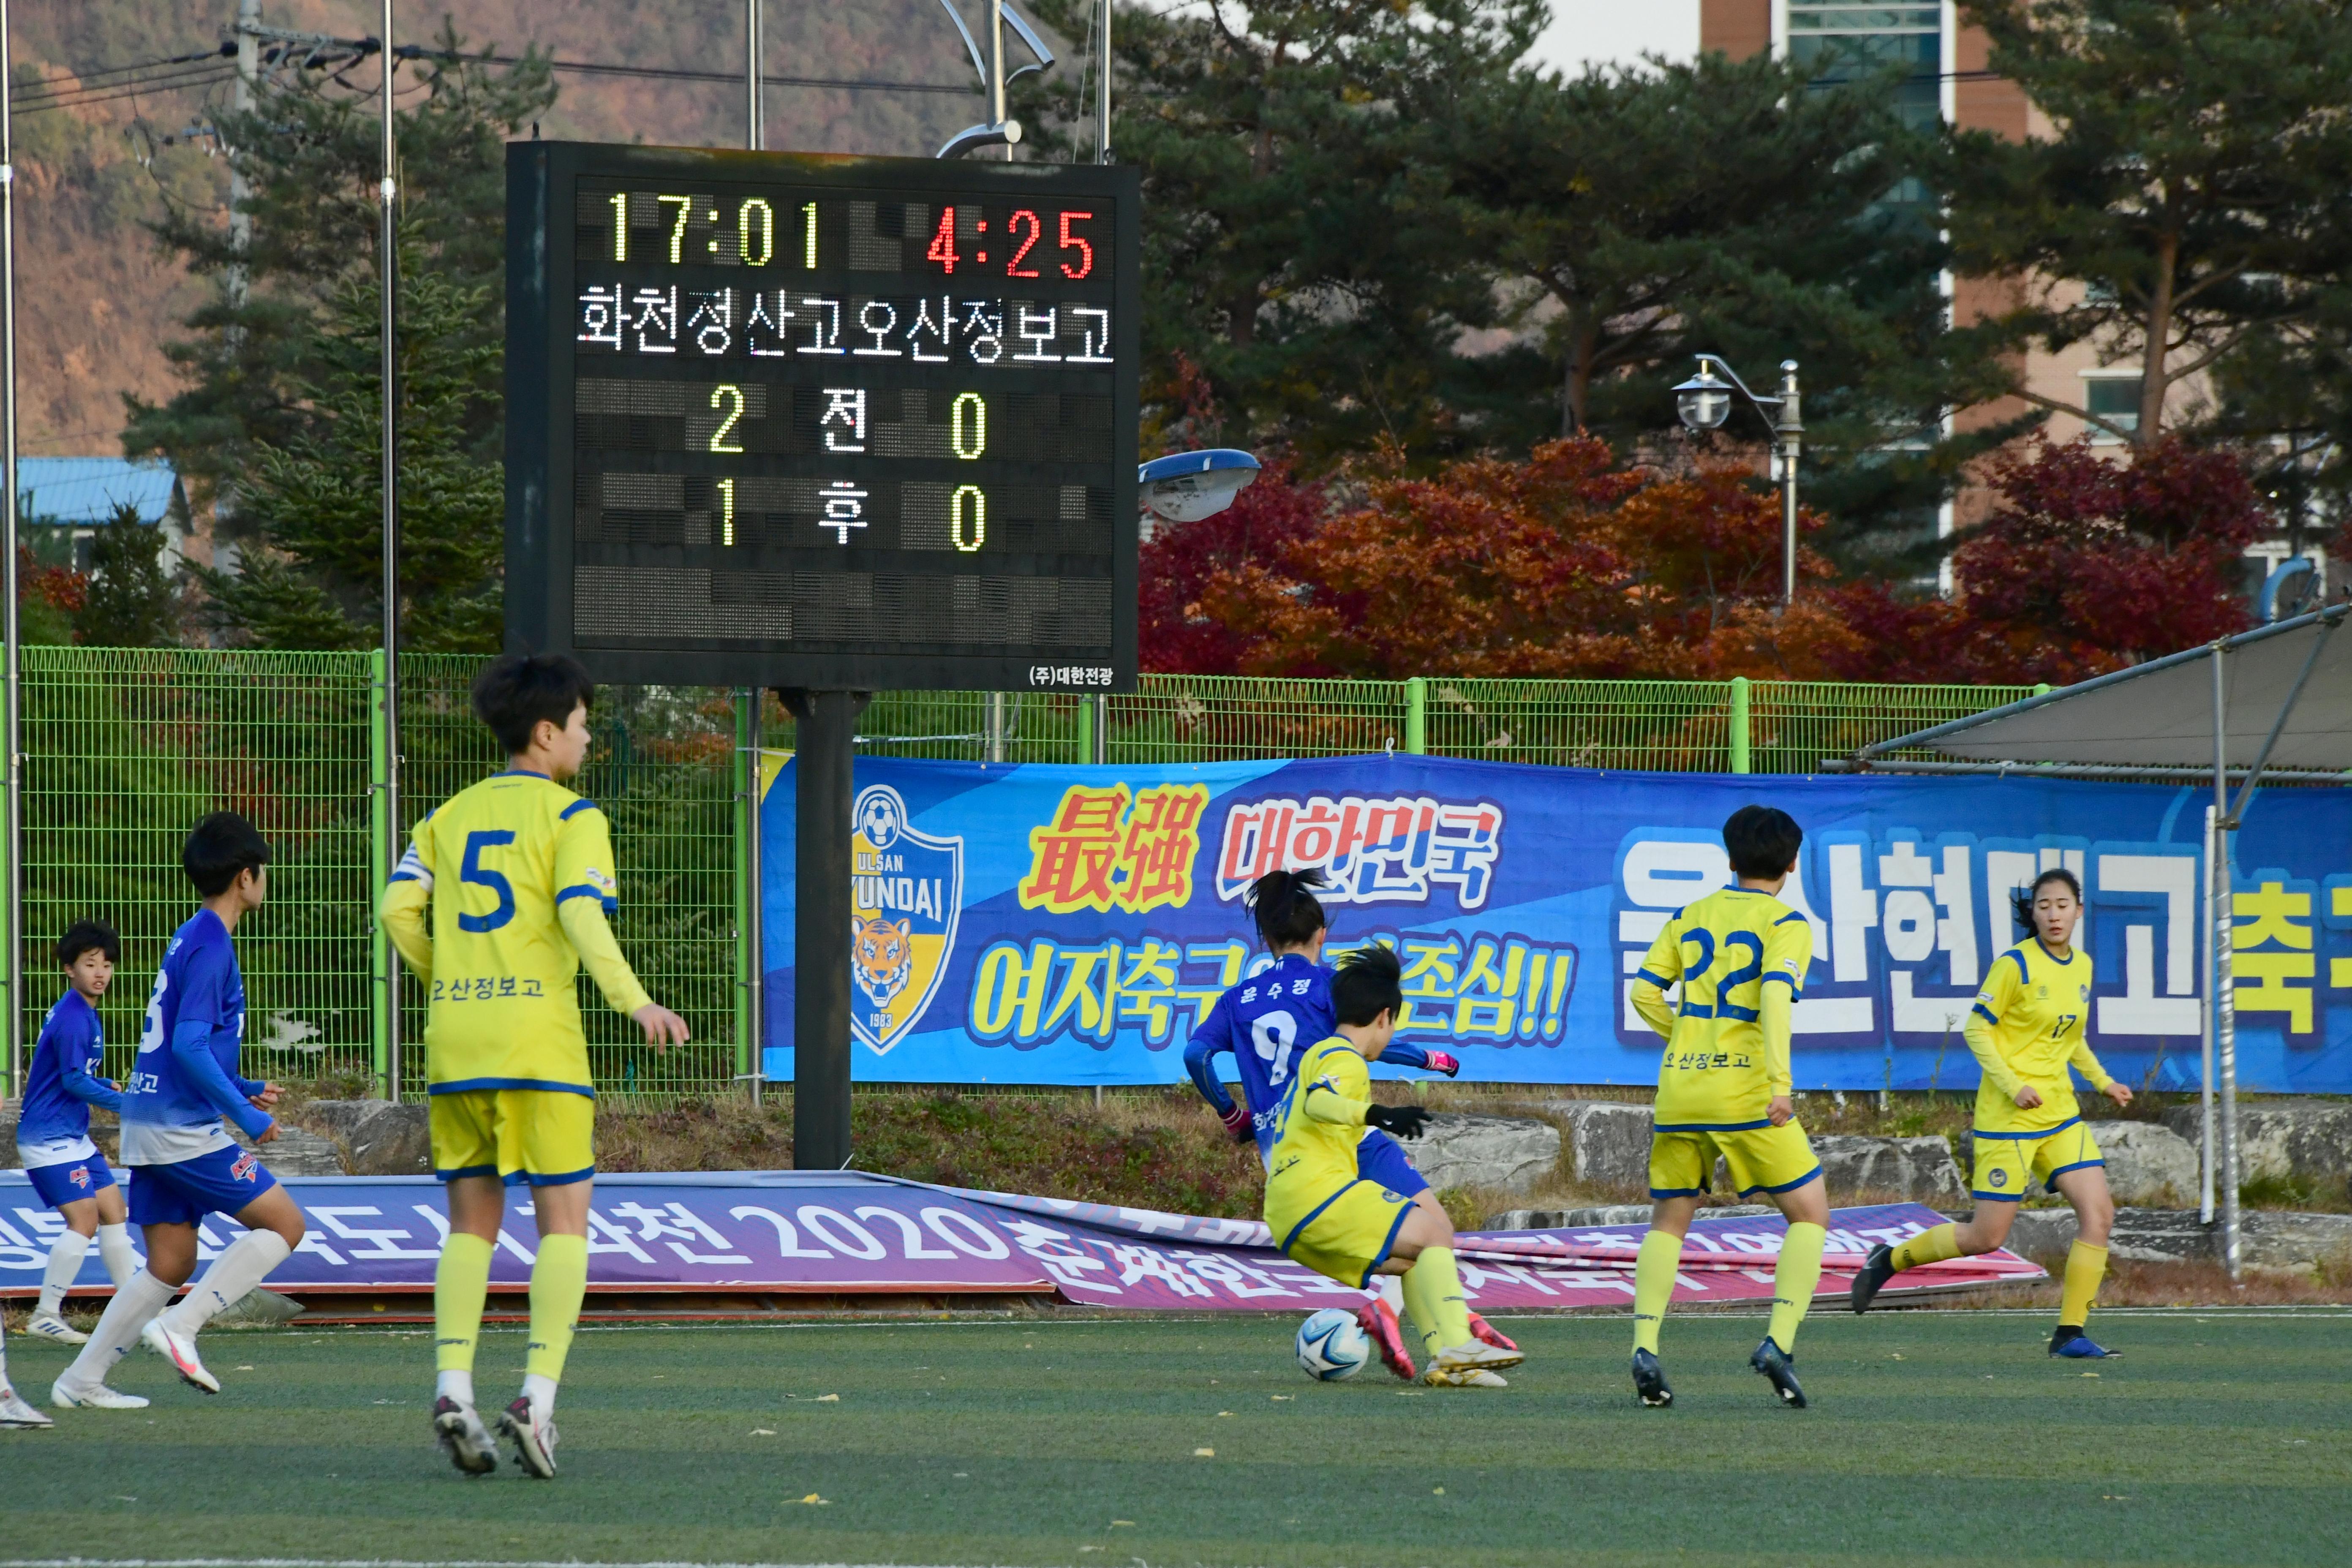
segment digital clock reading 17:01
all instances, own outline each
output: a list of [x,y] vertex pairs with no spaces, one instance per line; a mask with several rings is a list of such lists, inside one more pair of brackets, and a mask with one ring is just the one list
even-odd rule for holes
[[957,163],[528,142],[509,146],[509,637],[515,645],[574,650],[605,679],[810,687],[1125,688],[1134,678],[1137,180],[1132,171],[1071,165]]

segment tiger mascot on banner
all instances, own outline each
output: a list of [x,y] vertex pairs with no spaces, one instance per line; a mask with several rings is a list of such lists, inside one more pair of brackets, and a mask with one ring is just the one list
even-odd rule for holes
[[874,917],[856,923],[854,931],[854,971],[856,983],[876,1008],[886,1009],[906,989],[911,974],[913,960],[909,923]]

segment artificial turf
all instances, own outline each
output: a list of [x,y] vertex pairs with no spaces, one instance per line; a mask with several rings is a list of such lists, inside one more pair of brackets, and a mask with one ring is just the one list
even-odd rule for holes
[[[1507,1391],[1410,1391],[1377,1369],[1342,1384],[1314,1384],[1292,1364],[1288,1319],[996,1321],[598,1330],[581,1334],[562,1404],[558,1480],[459,1478],[429,1442],[430,1338],[420,1333],[296,1329],[206,1336],[224,1394],[205,1399],[142,1351],[113,1379],[156,1400],[145,1412],[58,1412],[54,1432],[0,1434],[0,1562],[65,1558],[1140,1564],[1965,1563],[2342,1563],[2352,1560],[2352,1317],[2337,1310],[2103,1314],[2097,1332],[2129,1356],[2092,1366],[2046,1358],[2044,1317],[1998,1313],[1820,1314],[1806,1326],[1799,1363],[1814,1408],[1784,1412],[1744,1364],[1760,1320],[1692,1316],[1668,1323],[1664,1360],[1677,1394],[1671,1412],[1637,1408],[1625,1381],[1626,1322],[1595,1318],[1508,1321],[1530,1357]],[[66,1353],[11,1338],[12,1373],[37,1398]],[[483,1396],[504,1398],[521,1336],[493,1331],[483,1350]]]

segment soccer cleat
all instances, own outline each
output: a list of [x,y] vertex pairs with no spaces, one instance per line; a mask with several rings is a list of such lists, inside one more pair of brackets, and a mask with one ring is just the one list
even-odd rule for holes
[[1470,1371],[1497,1371],[1520,1364],[1525,1355],[1516,1349],[1507,1350],[1472,1340],[1439,1350],[1431,1370],[1451,1374]]
[[2095,1342],[2080,1328],[2062,1325],[2053,1334],[2049,1352],[2052,1356],[2074,1359],[2117,1359],[2121,1353],[2105,1349]]
[[1356,1322],[1375,1346],[1384,1365],[1398,1378],[1409,1382],[1416,1380],[1417,1370],[1407,1348],[1401,1324],[1394,1310],[1385,1300],[1375,1300],[1367,1302],[1356,1314]]
[[470,1476],[487,1475],[496,1470],[498,1460],[497,1445],[474,1407],[445,1395],[436,1401],[431,1416],[439,1445],[460,1471]]
[[1658,1408],[1670,1407],[1674,1397],[1654,1352],[1636,1349],[1633,1355],[1632,1373],[1638,1398],[1644,1406]]
[[36,1429],[50,1427],[54,1425],[52,1418],[30,1405],[19,1396],[12,1387],[0,1382],[0,1429]]
[[164,1339],[160,1316],[149,1321],[141,1331],[141,1342],[152,1352],[167,1361],[172,1359],[172,1353]]
[[1507,1388],[1508,1383],[1498,1374],[1483,1369],[1447,1371],[1433,1367],[1423,1380],[1429,1386],[1450,1387]]
[[1881,1243],[1871,1249],[1852,1284],[1850,1297],[1852,1312],[1859,1315],[1868,1310],[1877,1294],[1897,1271],[1893,1262],[1891,1247]]
[[43,1339],[60,1345],[78,1346],[87,1342],[88,1336],[71,1328],[59,1315],[43,1312],[33,1317],[26,1324],[25,1332],[33,1337]]
[[517,1465],[536,1479],[552,1479],[557,1472],[552,1455],[558,1437],[552,1419],[536,1416],[527,1397],[519,1397],[500,1415],[501,1431],[515,1443]]
[[1768,1336],[1759,1345],[1749,1360],[1751,1369],[1765,1376],[1785,1405],[1790,1408],[1806,1408],[1807,1400],[1793,1371],[1793,1359]]
[[148,1407],[150,1401],[143,1396],[121,1393],[101,1383],[77,1388],[69,1386],[61,1376],[51,1386],[51,1405],[57,1408],[136,1409]]
[[1474,1338],[1484,1343],[1507,1351],[1517,1352],[1519,1348],[1516,1342],[1496,1330],[1477,1313],[1468,1313],[1468,1321]]
[[159,1320],[155,1326],[163,1346],[163,1352],[184,1382],[205,1394],[218,1394],[220,1386],[218,1381],[204,1365],[198,1355],[193,1337],[181,1335],[162,1325]]

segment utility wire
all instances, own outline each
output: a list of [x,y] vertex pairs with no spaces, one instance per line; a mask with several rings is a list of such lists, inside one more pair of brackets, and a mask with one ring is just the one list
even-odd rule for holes
[[[647,79],[691,80],[740,85],[742,73],[552,59],[544,60],[551,69],[561,72]],[[766,84],[849,90],[897,91],[963,96],[976,92],[979,89],[955,85],[861,79],[839,79],[762,74]],[[400,58],[468,61],[510,66],[524,63],[520,57],[431,50],[419,45],[397,46],[393,52]]]
[[145,80],[110,85],[109,89],[85,95],[61,95],[12,106],[15,113],[27,114],[93,105],[145,93],[180,90],[205,87],[235,79],[236,72],[233,68],[158,80]]

